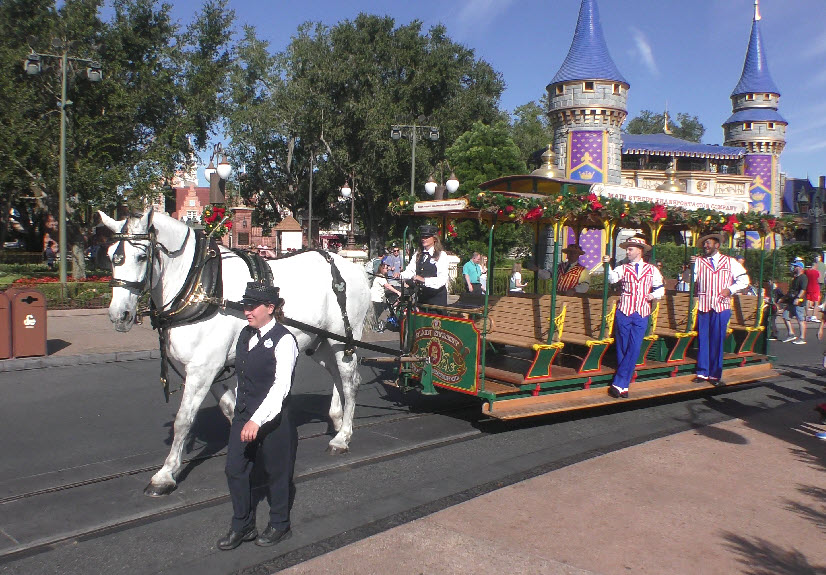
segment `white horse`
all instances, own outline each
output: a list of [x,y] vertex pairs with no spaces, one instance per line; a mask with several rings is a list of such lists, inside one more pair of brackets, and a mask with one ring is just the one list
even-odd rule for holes
[[[109,255],[117,265],[113,267],[113,293],[108,315],[117,331],[128,332],[136,321],[138,300],[143,290],[149,290],[156,308],[161,311],[173,301],[183,286],[195,256],[195,235],[186,224],[151,210],[118,222],[101,212],[102,222],[122,239],[110,247]],[[163,466],[152,478],[144,493],[153,496],[166,495],[175,489],[183,448],[197,412],[208,391],[212,390],[224,415],[231,421],[235,404],[235,386],[212,385],[217,375],[234,361],[237,338],[247,322],[240,311],[222,309],[205,319],[169,328],[167,354],[185,377],[182,399],[175,421],[171,450]],[[284,310],[286,317],[335,334],[345,334],[345,328],[341,310],[332,286],[333,280],[330,263],[318,252],[309,252],[268,262],[285,303]],[[346,453],[351,438],[356,392],[360,383],[357,355],[346,355],[344,343],[292,328],[301,351],[306,351],[333,376],[334,386],[329,414],[337,434],[328,444],[330,453]],[[368,281],[362,268],[334,254],[332,258],[346,284],[346,309],[354,336],[358,337],[371,310]],[[231,251],[221,247],[223,296],[228,301],[240,301],[251,276],[246,263]]]

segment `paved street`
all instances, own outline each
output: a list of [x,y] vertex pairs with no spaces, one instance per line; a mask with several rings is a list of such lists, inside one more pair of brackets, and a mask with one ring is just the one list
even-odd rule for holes
[[[413,394],[406,403],[396,389],[382,385],[383,373],[365,366],[351,454],[339,457],[325,455],[329,378],[311,361],[301,358],[295,402],[299,410],[300,435],[293,539],[269,550],[247,545],[227,554],[213,548],[230,518],[222,461],[227,426],[210,397],[200,411],[186,457],[190,458],[175,494],[158,500],[145,497],[141,490],[166,454],[178,395],[165,405],[157,378],[157,359],[0,373],[0,389],[5,397],[0,428],[9,441],[0,468],[0,573],[266,573],[292,566],[299,573],[418,573],[503,572],[509,564],[514,572],[599,573],[641,572],[656,573],[821,573],[826,560],[811,540],[822,529],[823,443],[813,438],[814,404],[825,397],[818,344],[775,346],[783,375],[761,385],[672,400],[661,400],[602,409],[585,414],[540,418],[507,425],[481,420],[476,400],[449,394],[427,399]],[[750,465],[764,471],[742,484],[737,475]],[[746,554],[756,567],[732,572]],[[702,568],[705,555],[727,571]],[[634,489],[645,469],[649,477],[643,491]],[[661,532],[677,525],[680,533],[662,539]],[[710,486],[692,490],[687,502],[686,484]],[[460,525],[479,526],[464,535]],[[615,533],[626,524],[627,538]],[[663,561],[663,548],[673,560]]]

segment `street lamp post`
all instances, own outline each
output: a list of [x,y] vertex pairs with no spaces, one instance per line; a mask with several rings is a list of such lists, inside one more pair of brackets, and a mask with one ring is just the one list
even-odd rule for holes
[[59,61],[61,70],[61,98],[58,104],[60,111],[59,187],[58,207],[59,211],[58,231],[59,253],[59,279],[65,295],[67,277],[66,258],[66,155],[66,107],[73,103],[67,99],[68,62],[76,62],[86,65],[86,75],[88,80],[92,82],[98,82],[102,80],[102,68],[100,63],[92,60],[68,55],[68,51],[70,47],[69,43],[56,39],[51,42],[54,48],[62,50],[62,54],[36,53],[33,48],[23,64],[24,71],[30,76],[39,75],[42,71],[42,59],[50,59]]
[[343,198],[349,198],[351,206],[350,225],[347,236],[347,242],[345,250],[356,250],[354,232],[354,207],[355,185],[355,178],[354,174],[351,174],[351,178],[353,183],[353,189],[351,189],[348,182],[346,180],[340,191]]
[[[210,187],[210,204],[225,204],[225,191],[226,181],[232,172],[232,167],[228,161],[228,157],[220,142],[214,145],[209,164],[205,171],[205,176],[209,179]],[[215,164],[217,161],[217,168]]]
[[416,147],[417,140],[421,138],[425,138],[436,142],[439,138],[439,126],[424,125],[428,120],[427,116],[419,115],[411,125],[396,124],[391,126],[391,138],[394,140],[399,140],[404,137],[411,141],[412,158],[411,161],[411,174],[410,191],[411,195],[415,195],[415,169]]
[[437,186],[432,173],[424,187],[427,194],[433,196],[434,200],[442,200],[447,198],[447,193],[454,193],[458,190],[460,183],[448,163],[448,168],[450,171],[450,175],[447,181],[444,183],[444,165],[447,161],[440,161],[438,165],[440,173],[440,179]]

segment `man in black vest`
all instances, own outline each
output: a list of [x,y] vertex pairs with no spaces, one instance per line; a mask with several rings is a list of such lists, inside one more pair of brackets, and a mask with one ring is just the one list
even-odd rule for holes
[[423,225],[418,229],[421,243],[421,249],[415,253],[405,271],[400,275],[403,280],[414,280],[420,287],[419,303],[446,306],[447,302],[448,261],[444,256],[442,244],[438,236],[438,228],[433,225]]
[[[297,443],[297,431],[290,417],[289,398],[298,351],[296,339],[276,318],[281,317],[284,300],[279,297],[279,288],[249,281],[242,301],[248,325],[240,334],[236,349],[237,397],[228,446],[225,470],[233,507],[233,516],[230,531],[216,543],[219,549],[228,550],[238,547],[242,541],[252,541],[261,546],[270,546],[290,536],[290,502]],[[269,524],[259,537],[256,526],[250,478],[253,467],[260,460],[268,476]]]

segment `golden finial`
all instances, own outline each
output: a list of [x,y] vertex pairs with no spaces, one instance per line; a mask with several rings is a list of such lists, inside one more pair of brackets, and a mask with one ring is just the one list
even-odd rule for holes
[[540,176],[548,178],[564,178],[565,174],[556,167],[556,156],[552,148],[552,144],[549,144],[548,147],[542,155],[543,164],[531,173],[531,175]]

